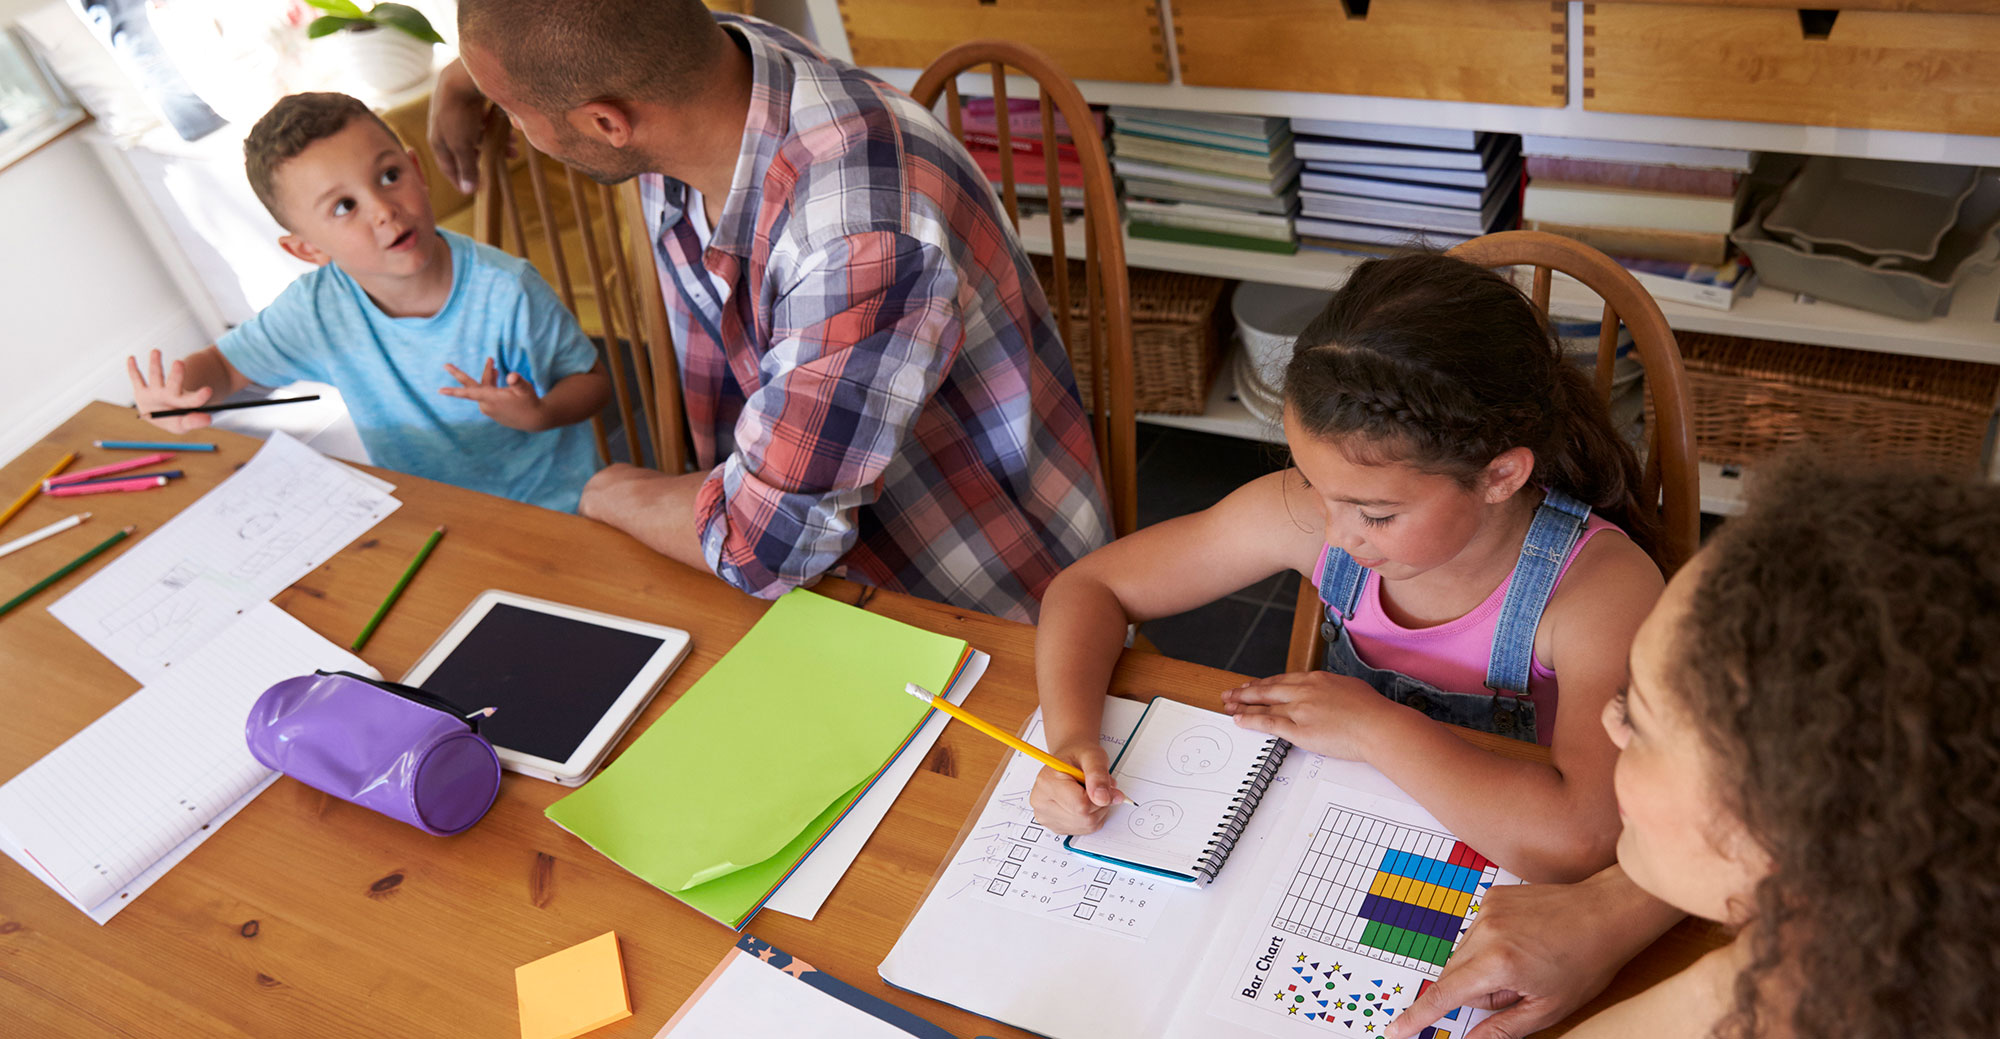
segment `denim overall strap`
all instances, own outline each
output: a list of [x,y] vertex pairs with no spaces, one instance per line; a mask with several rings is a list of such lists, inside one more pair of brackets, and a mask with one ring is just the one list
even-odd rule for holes
[[1356,563],[1347,552],[1328,545],[1319,591],[1320,598],[1327,609],[1329,622],[1340,624],[1352,618],[1369,571]]
[[1535,633],[1569,554],[1588,523],[1590,513],[1587,504],[1551,488],[1536,512],[1526,536],[1496,626],[1486,680],[1488,688],[1524,696],[1528,691]]

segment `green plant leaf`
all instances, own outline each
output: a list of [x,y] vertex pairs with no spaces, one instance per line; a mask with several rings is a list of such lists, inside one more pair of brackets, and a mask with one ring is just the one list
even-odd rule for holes
[[352,0],[305,0],[309,5],[333,15],[352,20],[361,20],[366,18],[364,11]]
[[398,3],[379,3],[368,12],[369,19],[379,24],[391,26],[425,42],[439,45],[444,42],[424,14],[414,8]]
[[315,39],[323,37],[353,26],[373,26],[365,17],[358,18],[330,15],[316,18],[308,27],[308,36]]

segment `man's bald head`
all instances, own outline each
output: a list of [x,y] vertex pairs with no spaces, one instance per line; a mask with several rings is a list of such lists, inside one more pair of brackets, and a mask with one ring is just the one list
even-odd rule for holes
[[474,46],[493,56],[521,100],[546,113],[561,113],[587,102],[612,99],[677,104],[699,96],[707,87],[706,77],[730,42],[707,8],[696,0],[460,0],[458,20],[461,46]]

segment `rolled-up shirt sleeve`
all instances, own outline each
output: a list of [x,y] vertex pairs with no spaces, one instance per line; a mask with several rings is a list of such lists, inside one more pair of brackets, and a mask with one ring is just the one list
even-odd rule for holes
[[709,473],[696,498],[695,519],[705,560],[718,577],[751,594],[770,598],[817,579],[857,543],[857,509],[876,500],[884,480],[958,353],[964,333],[959,296],[961,282],[942,251],[915,238],[885,231],[849,234],[806,253],[775,301],[769,349],[759,358],[760,385],[750,393],[732,431],[736,450]]

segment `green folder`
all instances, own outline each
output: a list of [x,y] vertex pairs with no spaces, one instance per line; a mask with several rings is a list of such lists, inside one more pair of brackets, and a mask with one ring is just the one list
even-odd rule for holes
[[719,922],[738,930],[912,738],[931,710],[903,690],[911,681],[942,693],[966,654],[966,644],[799,589],[778,599],[756,625],[600,775],[547,810],[546,815],[628,870]]

